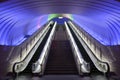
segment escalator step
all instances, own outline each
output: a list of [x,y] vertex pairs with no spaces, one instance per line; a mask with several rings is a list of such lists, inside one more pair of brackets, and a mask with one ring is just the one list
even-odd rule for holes
[[46,65],[45,74],[78,74],[77,67],[76,68],[76,63],[75,63],[72,51],[69,40],[65,37],[67,37],[66,34],[65,30],[61,28],[63,28],[66,26],[59,26],[57,29],[56,33],[54,34],[56,35],[54,41],[53,39],[49,54],[48,59]]
[[[52,43],[55,45],[57,45],[57,47],[55,46],[51,46],[52,49],[49,50],[51,50],[49,54],[50,54],[48,58],[47,66],[46,67],[45,74],[77,74],[77,71],[75,62],[72,54],[73,54],[71,50],[71,48],[69,48],[70,46],[70,44],[66,46],[68,47],[65,48],[64,49],[65,45],[64,47],[65,44],[64,43],[68,44],[69,41],[53,41]],[[58,47],[61,46],[62,46],[63,44],[63,47]]]

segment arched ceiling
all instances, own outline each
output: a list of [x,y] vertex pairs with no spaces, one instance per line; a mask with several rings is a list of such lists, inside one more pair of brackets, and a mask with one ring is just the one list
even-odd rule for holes
[[62,14],[66,15],[79,25],[90,34],[100,42],[104,45],[120,45],[120,35],[119,37],[120,31],[120,2],[116,0],[73,0],[6,0],[2,0],[2,2],[0,2],[0,44],[3,45],[18,45],[25,37],[25,35],[30,35],[38,29],[38,27],[42,26],[44,24],[49,20],[50,14]]

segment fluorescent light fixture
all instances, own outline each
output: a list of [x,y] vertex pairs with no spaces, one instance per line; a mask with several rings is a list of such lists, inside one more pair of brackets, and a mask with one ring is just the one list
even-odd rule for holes
[[57,18],[61,19],[64,17],[61,16]]

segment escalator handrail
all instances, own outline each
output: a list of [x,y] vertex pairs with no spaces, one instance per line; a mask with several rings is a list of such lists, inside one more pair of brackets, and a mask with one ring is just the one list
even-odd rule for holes
[[[84,43],[86,44],[86,48],[87,46],[92,53],[93,57],[97,60],[97,64],[99,64],[103,66],[106,66],[107,70],[105,71],[99,69],[98,66],[96,66],[96,63],[92,62],[95,64],[96,68],[104,73],[109,73],[110,69],[109,64],[106,62],[99,60],[95,55],[94,53],[93,55],[93,53],[90,48],[89,48],[85,42]],[[76,29],[76,27],[71,25],[70,27],[72,28],[75,33],[78,38],[79,35],[79,38],[77,39],[81,38],[81,40],[84,41],[81,37],[80,35],[80,31]],[[68,24],[71,24],[73,22],[68,22]],[[79,41],[81,42],[80,39]],[[75,29],[73,29],[73,28],[74,28]],[[84,46],[83,45],[83,47],[84,47]],[[89,55],[89,54],[88,53],[88,55]],[[92,59],[91,58],[91,60],[92,60]],[[77,36],[77,35],[78,35],[78,36]]]
[[40,56],[38,60],[34,63],[33,62],[33,66],[31,66],[35,68],[32,68],[32,72],[34,73],[38,73],[43,74],[44,70],[45,66],[44,68],[45,64],[45,63],[47,59],[48,54],[52,40],[54,35],[57,23],[56,21],[55,23],[52,30],[51,31],[49,36],[42,51]]
[[[38,40],[33,47],[29,52],[28,54],[22,61],[16,62],[13,64],[13,69],[12,67],[13,73],[18,73],[23,71],[27,66],[26,64],[23,69],[21,67],[21,70],[16,71],[16,67],[23,66],[23,63],[27,60],[28,60],[30,54],[29,54],[33,49],[38,42],[41,41],[41,43],[43,39],[46,34],[50,28],[49,26],[51,23],[47,25],[42,31]],[[26,63],[27,64],[28,64],[30,60]],[[33,53],[33,55],[34,55],[34,54]]]
[[[74,55],[78,55],[74,57],[76,58],[74,59],[78,59],[76,60],[78,69],[80,74],[83,73],[90,73],[90,68],[89,70],[90,66],[88,68],[88,63],[86,62],[82,56],[80,51],[76,43],[70,30],[67,24],[67,22],[63,23],[65,24],[67,34],[68,34],[70,41],[74,54]],[[79,67],[80,65],[80,69]],[[78,63],[78,61],[79,61],[79,62]],[[87,65],[87,66],[86,67],[86,65]],[[81,69],[82,69],[82,70],[81,71]]]

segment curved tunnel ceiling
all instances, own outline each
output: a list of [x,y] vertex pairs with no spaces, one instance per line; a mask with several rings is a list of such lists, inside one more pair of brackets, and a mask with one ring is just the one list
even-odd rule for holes
[[120,45],[120,35],[119,37],[120,31],[120,2],[115,0],[72,0],[9,0],[5,1],[3,0],[0,4],[0,44],[3,45],[19,45],[22,41],[26,39],[25,37],[26,35],[30,35],[36,31],[37,30],[51,18],[48,17],[52,16],[49,14],[63,14],[68,16],[68,18],[70,18],[81,27],[85,30],[91,35],[104,45]]

